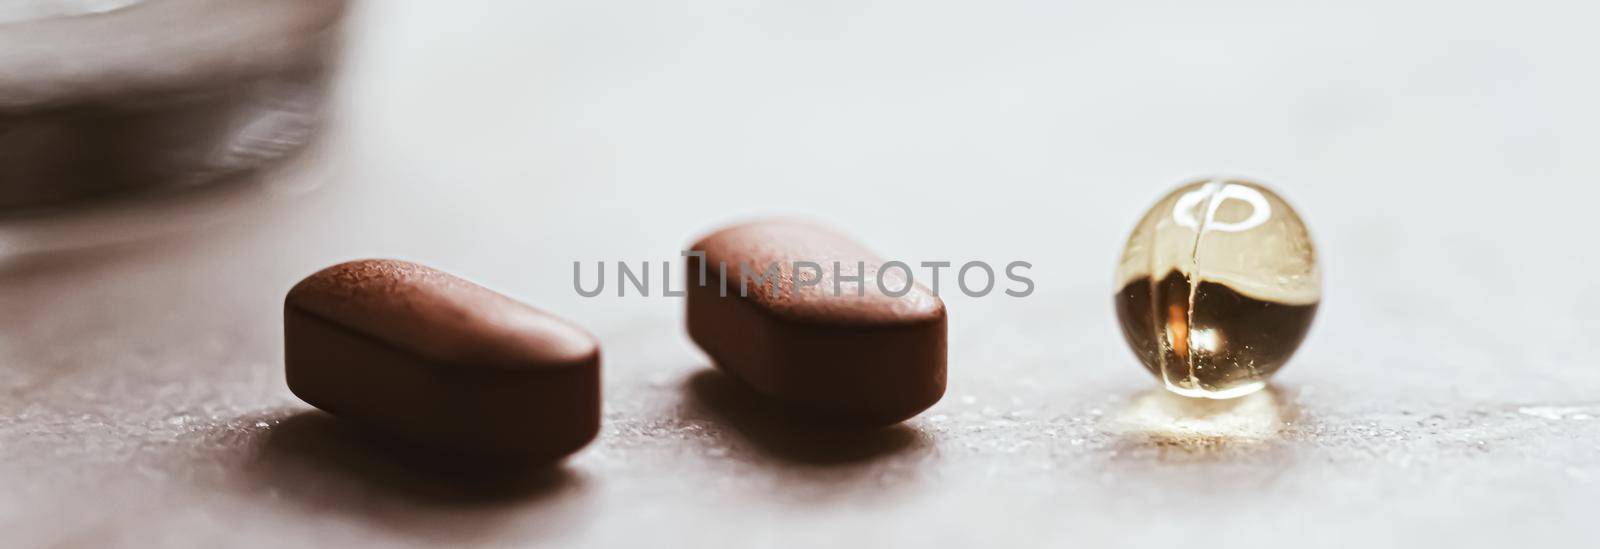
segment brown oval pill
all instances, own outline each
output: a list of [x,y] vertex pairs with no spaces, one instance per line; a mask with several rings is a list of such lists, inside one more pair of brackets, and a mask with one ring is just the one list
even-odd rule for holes
[[525,462],[551,462],[576,451],[595,438],[600,422],[600,356],[598,343],[583,329],[513,299],[429,267],[397,260],[360,260],[332,266],[306,278],[289,291],[285,305],[286,376],[291,391],[317,408],[406,441],[472,459]]
[[[830,423],[863,426],[886,426],[912,417],[941,399],[946,385],[946,312],[942,301],[925,288],[909,282],[910,268],[882,270],[883,261],[848,237],[820,225],[800,221],[772,220],[735,225],[713,233],[694,244],[688,267],[687,325],[690,337],[712,358],[716,366],[768,397]],[[776,265],[775,276],[757,281]]]

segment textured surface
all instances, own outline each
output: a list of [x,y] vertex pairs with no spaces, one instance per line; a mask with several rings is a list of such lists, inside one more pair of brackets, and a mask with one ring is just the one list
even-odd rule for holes
[[[87,253],[6,258],[0,276],[0,527],[6,545],[421,545],[444,542],[605,547],[866,544],[930,547],[1027,542],[1089,547],[1117,542],[1168,546],[1578,546],[1591,542],[1600,486],[1600,370],[1591,340],[1600,294],[1590,236],[1599,175],[1600,76],[1591,70],[1596,8],[1588,3],[1352,2],[1309,8],[1263,3],[1066,6],[1056,3],[809,2],[789,4],[532,3],[505,11],[454,11],[438,2],[368,2],[358,12],[341,122],[314,193],[289,194],[314,182],[288,179],[228,219],[173,236]],[[281,301],[292,282],[335,261],[372,256],[418,259],[581,323],[605,345],[606,418],[598,441],[553,474],[489,485],[420,473],[297,403],[282,382]],[[572,261],[672,261],[695,234],[762,213],[816,216],[907,260],[1030,260],[1039,289],[1027,299],[942,292],[950,315],[950,377],[947,397],[903,428],[849,441],[802,431],[761,413],[687,342],[676,297],[579,297],[572,287]],[[1220,170],[1260,178],[1283,192],[1312,227],[1325,271],[1323,305],[1308,341],[1267,392],[1230,406],[1187,409],[1159,394],[1118,336],[1110,305],[1118,249],[1144,207],[1179,180]]]

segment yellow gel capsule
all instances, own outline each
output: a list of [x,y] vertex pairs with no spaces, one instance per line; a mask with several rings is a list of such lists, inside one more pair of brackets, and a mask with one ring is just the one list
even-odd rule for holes
[[1140,361],[1174,394],[1225,400],[1255,392],[1288,361],[1307,333],[1321,298],[1321,279],[1312,240],[1302,219],[1280,196],[1259,183],[1233,179],[1204,179],[1182,185],[1161,199],[1145,214],[1128,239],[1117,273],[1116,312],[1125,338]]

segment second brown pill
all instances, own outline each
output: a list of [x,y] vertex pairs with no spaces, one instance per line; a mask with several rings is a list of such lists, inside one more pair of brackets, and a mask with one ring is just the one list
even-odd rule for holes
[[911,418],[940,400],[945,390],[947,316],[943,302],[935,294],[909,280],[897,270],[882,270],[883,260],[848,237],[823,226],[802,221],[770,220],[735,225],[712,233],[693,245],[688,265],[687,327],[690,336],[712,359],[716,366],[755,390],[797,412],[829,424],[864,427],[885,426]]

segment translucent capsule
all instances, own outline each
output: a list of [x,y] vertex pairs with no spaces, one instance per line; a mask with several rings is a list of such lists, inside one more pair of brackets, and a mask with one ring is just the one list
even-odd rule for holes
[[1128,240],[1117,272],[1115,307],[1124,336],[1140,361],[1171,391],[1184,396],[1220,399],[1242,396],[1258,390],[1288,361],[1307,333],[1321,298],[1321,280],[1314,247],[1304,222],[1285,201],[1265,186],[1245,180],[1206,179],[1184,184],[1158,201],[1142,218]]

